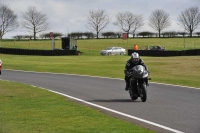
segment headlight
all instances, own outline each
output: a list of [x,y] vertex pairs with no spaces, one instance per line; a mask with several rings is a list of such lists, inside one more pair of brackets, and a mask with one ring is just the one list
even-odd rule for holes
[[143,72],[143,70],[139,70],[138,73],[141,75]]

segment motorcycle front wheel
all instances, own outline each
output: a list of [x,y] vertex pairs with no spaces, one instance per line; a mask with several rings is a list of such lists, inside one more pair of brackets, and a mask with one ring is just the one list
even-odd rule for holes
[[147,100],[147,94],[146,87],[146,83],[143,83],[141,86],[141,92],[140,97],[143,103],[144,102]]
[[129,88],[129,93],[132,100],[137,100],[138,96],[137,95],[133,93],[133,88]]

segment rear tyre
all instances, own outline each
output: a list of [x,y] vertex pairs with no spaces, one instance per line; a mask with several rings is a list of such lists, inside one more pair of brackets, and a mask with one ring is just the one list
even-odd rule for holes
[[141,91],[142,91],[140,95],[140,97],[143,103],[144,102],[147,100],[147,94],[146,87],[146,83],[143,83],[141,86]]

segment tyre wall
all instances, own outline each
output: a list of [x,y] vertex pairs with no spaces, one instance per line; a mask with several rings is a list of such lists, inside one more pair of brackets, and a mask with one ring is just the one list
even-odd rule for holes
[[0,53],[4,54],[8,54],[21,55],[35,55],[50,56],[55,56],[70,55],[77,55],[77,50],[37,50],[25,49],[9,48],[0,48]]
[[161,51],[149,50],[138,50],[136,51],[132,49],[128,49],[128,55],[130,55],[134,52],[140,53],[138,54],[141,56],[161,56],[159,57],[168,56],[189,56],[200,55],[200,49],[189,50],[175,51],[169,51],[171,50],[167,51],[169,50],[165,51]]

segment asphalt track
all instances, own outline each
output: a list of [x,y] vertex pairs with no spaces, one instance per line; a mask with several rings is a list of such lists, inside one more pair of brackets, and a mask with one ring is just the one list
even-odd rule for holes
[[60,74],[44,73],[28,72],[9,70],[3,70],[0,76],[0,80],[6,80],[11,81],[20,82],[52,91],[53,92],[61,95],[66,96],[75,101],[82,104],[86,104],[112,116],[129,121],[162,133],[175,132],[180,133],[184,132],[189,133],[200,133],[200,89],[198,88],[185,87],[169,85],[161,84],[150,82],[150,85],[147,89],[148,98],[146,102],[141,102],[141,99],[137,99],[136,101],[132,101],[129,96],[128,92],[124,90],[125,84],[123,80],[119,79],[106,78],[85,76],[76,75]]

